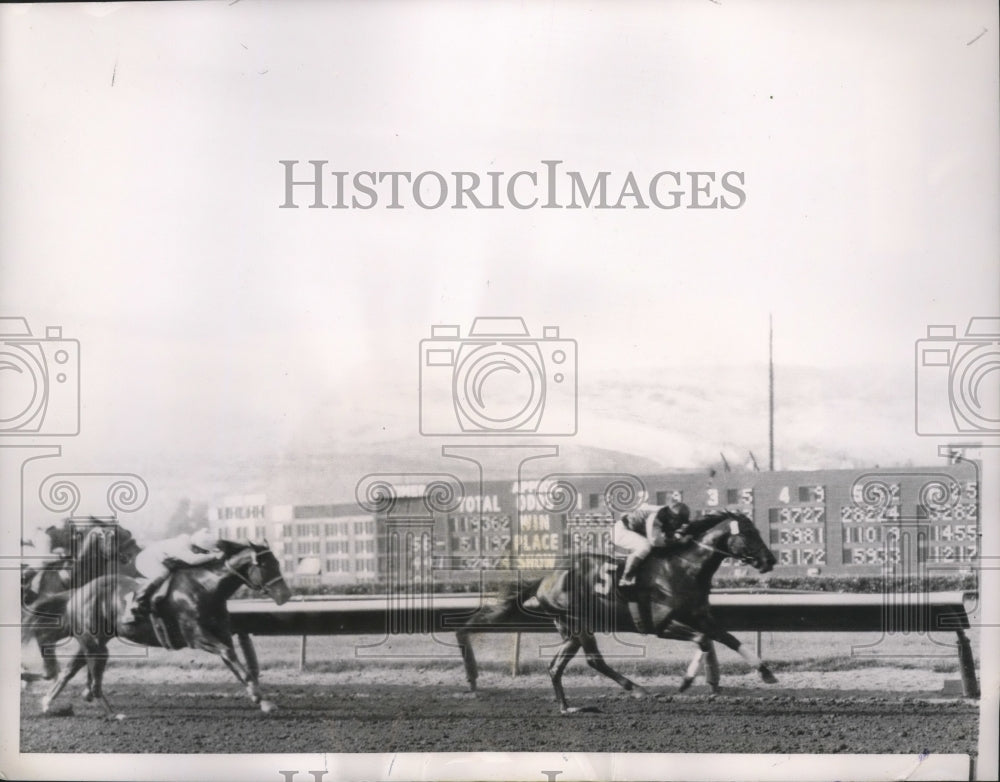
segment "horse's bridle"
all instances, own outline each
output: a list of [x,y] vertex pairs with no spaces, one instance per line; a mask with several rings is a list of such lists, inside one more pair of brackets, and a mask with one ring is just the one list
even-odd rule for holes
[[[232,566],[228,558],[224,560],[224,565],[227,570],[241,580],[247,587],[256,592],[267,592],[269,587],[275,583],[282,580],[283,576],[280,574],[274,578],[266,582],[259,585],[255,584]],[[256,550],[251,549],[251,566],[260,570]]]
[[[729,551],[724,550],[708,544],[696,539],[691,539],[694,544],[704,549],[710,550],[727,558],[731,557],[751,566],[754,566],[754,559],[747,555],[737,555]],[[737,519],[730,517],[730,537],[740,536]]]

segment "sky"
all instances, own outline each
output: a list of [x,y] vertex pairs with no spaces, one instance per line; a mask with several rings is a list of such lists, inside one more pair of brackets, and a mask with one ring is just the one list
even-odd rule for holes
[[[578,345],[578,381],[584,389],[606,377],[644,376],[663,367],[764,365],[769,317],[773,317],[776,365],[842,371],[912,372],[915,343],[932,323],[964,327],[970,316],[999,312],[996,12],[990,3],[693,3],[616,5],[403,3],[243,3],[4,7],[0,19],[0,310],[80,341],[82,428],[74,453],[104,457],[119,451],[233,453],[279,450],[322,407],[379,409],[395,420],[416,405],[420,343],[435,323],[459,324],[463,335],[478,315],[522,315],[533,337],[552,324]],[[546,159],[590,178],[605,170],[616,184],[633,170],[640,182],[661,170],[743,172],[746,203],[734,210],[496,210],[278,209],[285,196],[281,160],[316,160],[343,171],[542,171]],[[912,405],[912,389],[900,388],[898,405]],[[854,421],[860,445],[866,436],[864,422]]]

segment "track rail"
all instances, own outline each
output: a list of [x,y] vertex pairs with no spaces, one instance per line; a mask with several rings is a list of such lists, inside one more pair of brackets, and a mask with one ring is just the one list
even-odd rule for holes
[[[784,632],[859,632],[906,633],[955,632],[957,652],[966,697],[978,697],[979,692],[971,646],[965,632],[970,626],[966,602],[976,595],[962,592],[861,594],[819,593],[712,594],[712,611],[721,625],[731,631]],[[378,596],[351,596],[319,600],[294,600],[282,606],[260,600],[230,601],[229,606],[234,632],[240,635],[376,635],[450,633],[463,625],[493,594],[463,594],[403,593]],[[477,632],[547,632],[553,629],[551,619],[524,606],[509,623],[472,628]]]

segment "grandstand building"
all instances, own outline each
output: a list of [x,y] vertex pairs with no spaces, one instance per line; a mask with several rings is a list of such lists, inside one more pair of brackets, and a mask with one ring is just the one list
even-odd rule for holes
[[375,516],[352,504],[304,505],[268,504],[266,495],[239,495],[226,497],[212,506],[208,516],[219,537],[240,541],[267,541],[278,558],[283,572],[297,586],[339,585],[377,581],[379,574]]

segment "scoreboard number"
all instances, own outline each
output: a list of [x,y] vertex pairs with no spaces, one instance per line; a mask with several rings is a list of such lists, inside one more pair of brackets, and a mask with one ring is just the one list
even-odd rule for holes
[[706,505],[709,507],[717,507],[719,504],[719,490],[716,488],[709,488],[706,492]]
[[739,489],[727,489],[727,505],[746,506],[753,506],[754,500],[753,488],[743,488]]
[[825,487],[821,485],[815,485],[811,486],[799,486],[799,502],[804,503],[825,503]]

